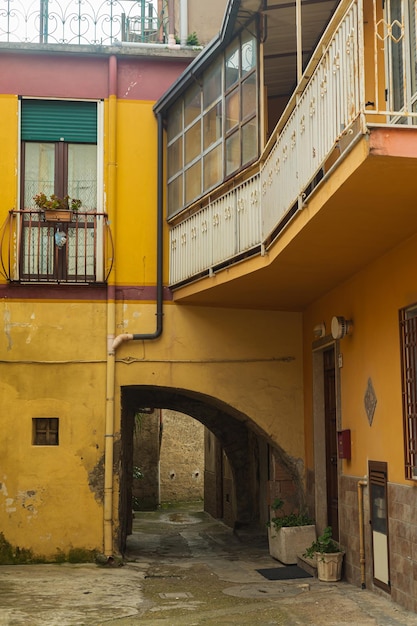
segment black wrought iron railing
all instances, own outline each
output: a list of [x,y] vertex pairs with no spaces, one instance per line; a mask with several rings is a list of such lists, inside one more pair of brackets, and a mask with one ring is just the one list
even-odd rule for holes
[[10,211],[2,230],[0,242],[1,274],[11,282],[88,284],[106,282],[110,273],[113,261],[113,243],[106,213],[100,213],[63,211],[62,216],[34,209],[27,209],[19,211]]
[[122,42],[166,43],[168,39],[167,30],[167,0],[0,0],[0,42],[52,43],[71,44],[113,45]]

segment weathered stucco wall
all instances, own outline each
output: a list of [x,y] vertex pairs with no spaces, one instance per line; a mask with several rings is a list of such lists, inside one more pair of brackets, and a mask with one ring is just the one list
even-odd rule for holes
[[[159,90],[156,76],[161,72],[160,93],[179,68],[175,61],[167,65],[153,58],[148,67],[143,59],[118,59],[117,99],[107,100],[108,59],[99,57],[86,65],[91,81],[78,79],[83,70],[83,56],[74,55],[66,59],[64,81],[55,57],[11,55],[13,71],[0,78],[0,89],[10,95],[0,96],[0,119],[8,121],[0,126],[0,140],[9,147],[0,157],[3,184],[0,189],[0,222],[4,222],[10,209],[18,207],[19,136],[18,95],[104,98],[104,113],[99,132],[103,147],[101,164],[104,174],[103,204],[108,213],[115,246],[111,288],[108,293],[105,286],[9,285],[3,276],[0,280],[0,395],[2,399],[3,435],[0,441],[0,527],[9,542],[48,556],[75,547],[103,549],[103,485],[106,409],[113,397],[106,387],[109,323],[115,301],[115,333],[154,333],[155,327],[157,164],[156,122],[151,108]],[[117,459],[120,443],[122,387],[134,385],[183,389],[219,402],[281,448],[302,468],[304,451],[302,389],[302,314],[249,310],[189,308],[172,304],[170,290],[164,289],[163,335],[155,341],[124,342],[116,352],[114,406],[115,457],[112,505],[113,531],[117,531],[119,492]],[[32,442],[32,419],[36,417],[59,417],[59,446],[34,446]],[[165,235],[164,278],[167,283],[168,239]],[[116,183],[109,184],[109,172],[116,170]],[[109,115],[116,104],[111,133]],[[110,150],[113,130],[117,141]],[[115,196],[108,204],[109,193]]]

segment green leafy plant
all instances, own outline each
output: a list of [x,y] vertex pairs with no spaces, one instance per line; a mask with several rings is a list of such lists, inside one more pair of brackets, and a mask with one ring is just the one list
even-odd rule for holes
[[[293,527],[311,525],[315,523],[314,519],[313,519],[305,513],[291,513],[287,515],[275,515],[267,524],[268,526],[272,526],[276,529],[279,529],[283,527]],[[270,507],[276,512],[281,510],[285,502],[280,498],[276,498]]]
[[197,46],[199,45],[199,41],[196,33],[194,32],[190,34],[189,34],[187,38],[186,43],[189,46]]
[[77,211],[81,206],[83,202],[79,199],[71,199],[69,195],[67,195],[62,198],[58,197],[56,194],[52,194],[49,198],[42,192],[33,197],[35,205],[42,209],[47,210],[58,210],[60,209]]
[[315,557],[315,553],[334,553],[341,552],[339,544],[332,538],[332,528],[329,526],[324,529],[322,534],[307,548],[303,556],[311,559]]

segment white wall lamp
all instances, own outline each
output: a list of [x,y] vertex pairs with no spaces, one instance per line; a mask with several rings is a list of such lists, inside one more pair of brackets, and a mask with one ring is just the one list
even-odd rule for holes
[[315,339],[319,339],[323,338],[326,334],[326,327],[324,322],[322,322],[314,326],[313,331],[313,332]]
[[341,339],[348,335],[352,333],[353,328],[353,324],[352,320],[347,320],[342,316],[333,316],[331,323],[331,334],[334,339]]

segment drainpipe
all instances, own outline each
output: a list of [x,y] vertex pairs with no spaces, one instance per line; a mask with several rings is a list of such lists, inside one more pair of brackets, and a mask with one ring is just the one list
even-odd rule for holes
[[158,155],[157,178],[157,255],[156,306],[156,328],[153,333],[145,334],[138,334],[124,333],[119,335],[112,341],[111,348],[113,355],[118,347],[124,342],[134,340],[152,340],[160,337],[163,329],[163,229],[164,225],[163,204],[163,124],[162,115],[158,114],[157,118],[158,128]]
[[[108,347],[107,362],[106,417],[104,484],[104,553],[107,557],[111,557],[113,553],[113,476],[115,397],[115,354],[117,349],[123,342],[131,340],[149,340],[156,339],[162,334],[163,324],[163,190],[163,124],[162,115],[158,113],[158,155],[157,178],[157,278],[156,315],[157,319],[155,332],[146,334],[120,334],[115,338],[116,319],[115,310],[115,268],[113,272],[113,285],[108,285],[107,318],[107,331]],[[116,150],[117,60],[115,56],[113,61],[110,65],[109,125],[109,170],[108,199],[109,209],[115,208],[116,179]]]
[[[104,554],[109,557],[113,554],[113,469],[114,447],[114,407],[115,385],[115,353],[111,346],[114,342],[116,323],[115,304],[116,266],[115,264],[107,288],[107,347],[106,382],[105,450],[104,465]],[[117,58],[114,54],[109,57],[109,110],[108,133],[109,137],[108,154],[108,178],[107,201],[107,211],[113,221],[113,235],[115,235],[116,186],[117,182],[116,161],[116,143],[117,131],[116,127],[117,111]]]
[[366,589],[365,560],[364,523],[363,489],[368,484],[366,480],[359,480],[357,486],[358,501],[359,523],[360,552],[360,561],[361,583],[361,589]]

